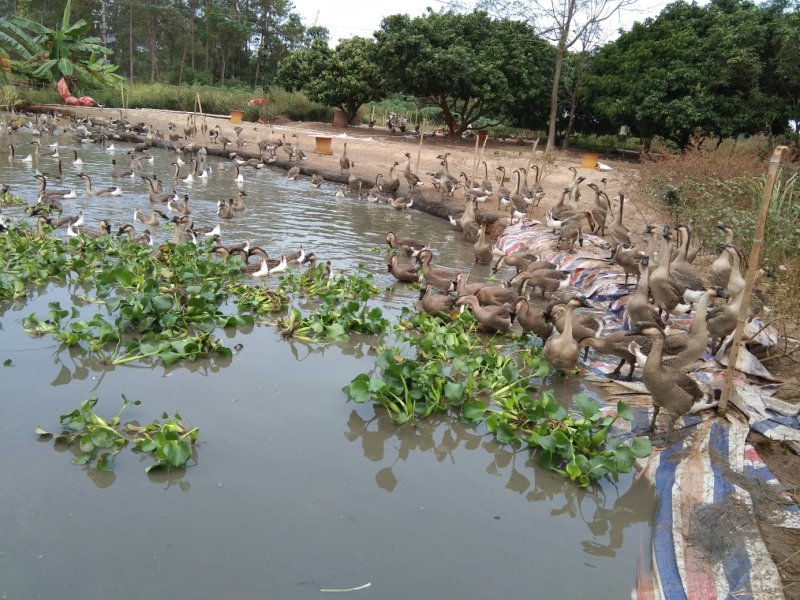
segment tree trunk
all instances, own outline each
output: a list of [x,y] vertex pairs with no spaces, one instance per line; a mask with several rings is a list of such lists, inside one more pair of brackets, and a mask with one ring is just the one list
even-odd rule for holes
[[546,151],[551,151],[555,149],[556,132],[558,112],[558,94],[560,83],[561,72],[566,52],[566,36],[563,34],[557,49],[556,59],[552,86],[551,91],[548,135]]
[[552,88],[551,89],[551,100],[549,120],[548,137],[546,151],[550,151],[555,149],[555,142],[558,111],[558,92],[560,84],[561,73],[568,46],[569,36],[572,19],[575,13],[577,0],[567,0],[567,5],[565,13],[566,19],[562,27],[558,41]]
[[148,36],[149,38],[148,43],[150,54],[150,83],[155,83],[157,70],[156,65],[157,60],[156,53],[156,48],[157,44],[156,39],[156,28],[155,17],[151,17],[148,21]]
[[191,51],[190,57],[192,70],[194,71],[195,67],[195,41],[194,18],[196,11],[195,4],[195,0],[191,0],[189,4],[190,11],[189,18],[190,41]]
[[562,150],[567,150],[569,146],[569,142],[574,125],[575,118],[577,110],[579,94],[582,83],[585,65],[587,58],[585,53],[580,56],[576,77],[575,86],[571,93],[569,118],[568,123],[566,128],[562,145]]
[[181,60],[179,73],[178,86],[182,85],[183,81],[184,70],[186,61],[187,49],[188,44],[185,43]]
[[132,16],[133,12],[133,4],[131,4],[129,8],[129,20],[128,24],[129,28],[129,77],[130,83],[133,83],[134,75],[134,53],[133,22]]

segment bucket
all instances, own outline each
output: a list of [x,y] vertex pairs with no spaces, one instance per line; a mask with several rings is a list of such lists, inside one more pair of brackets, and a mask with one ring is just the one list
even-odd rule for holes
[[598,153],[583,153],[581,156],[581,164],[580,166],[584,168],[595,169],[597,166],[599,155]]
[[237,110],[230,110],[230,122],[233,124],[238,124],[242,122],[244,114],[243,111]]

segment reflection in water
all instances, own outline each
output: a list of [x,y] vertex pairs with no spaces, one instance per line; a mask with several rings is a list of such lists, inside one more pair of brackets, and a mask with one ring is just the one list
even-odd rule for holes
[[[160,469],[150,471],[147,475],[150,481],[154,483],[161,484],[163,489],[166,490],[176,486],[181,492],[189,492],[191,489],[191,484],[183,479],[186,474],[186,469],[174,469],[170,470]],[[196,456],[193,455],[192,461],[196,463]]]
[[[439,463],[449,459],[454,462],[453,452],[460,446],[470,450],[480,447],[491,456],[485,470],[488,475],[506,478],[505,488],[524,497],[530,502],[548,502],[553,506],[550,511],[551,517],[566,517],[583,521],[594,536],[608,536],[607,544],[595,539],[582,542],[585,553],[599,556],[613,557],[623,542],[623,532],[633,524],[644,522],[650,515],[640,507],[654,495],[651,488],[644,479],[634,479],[633,484],[623,495],[618,496],[616,486],[605,481],[583,490],[564,477],[538,467],[536,455],[526,449],[514,451],[497,443],[490,434],[480,434],[466,427],[454,417],[431,418],[414,426],[395,426],[387,415],[373,413],[369,420],[365,420],[356,410],[352,410],[347,421],[348,430],[343,434],[349,442],[360,441],[364,456],[372,462],[381,463],[392,461],[375,472],[375,480],[378,487],[388,492],[394,491],[399,481],[394,470],[398,463],[405,463],[413,451],[432,452]],[[609,499],[607,491],[615,492],[609,496],[616,498],[611,509],[605,506]],[[585,514],[586,505],[594,510],[592,515]]]
[[[88,282],[37,289],[27,302],[0,301],[3,351],[14,358],[14,371],[0,383],[0,395],[9,409],[2,423],[0,464],[17,485],[4,487],[1,505],[23,519],[9,518],[0,545],[0,578],[10,597],[64,597],[63,583],[89,560],[97,567],[98,579],[74,594],[93,600],[112,587],[150,595],[181,592],[189,575],[212,597],[236,596],[256,597],[313,598],[295,585],[314,572],[326,580],[372,580],[381,598],[407,598],[407,576],[384,566],[400,554],[429,597],[516,596],[535,588],[539,597],[559,597],[553,590],[570,577],[581,582],[570,596],[595,592],[600,572],[581,568],[588,555],[615,556],[601,582],[618,593],[625,584],[619,570],[632,572],[630,526],[651,515],[652,499],[638,482],[622,496],[608,483],[584,492],[559,476],[539,469],[527,451],[510,451],[452,417],[438,417],[417,426],[398,427],[368,406],[351,407],[340,390],[356,373],[374,367],[374,339],[354,336],[349,344],[321,345],[281,340],[274,330],[259,326],[215,333],[228,345],[245,347],[235,360],[220,356],[160,369],[157,361],[138,361],[116,366],[22,332],[21,319],[32,312],[46,315],[49,300],[78,307],[83,319],[106,308],[91,303],[95,291]],[[302,244],[321,260],[332,259],[335,270],[354,269],[361,261],[374,277],[387,317],[415,303],[418,290],[395,284],[384,261],[386,230],[436,242],[437,263],[469,272],[475,282],[489,278],[489,267],[475,264],[472,246],[430,215],[334,197],[333,185],[311,193],[303,183],[288,181],[279,170],[246,171],[248,199],[247,217],[221,223],[225,242],[247,239],[276,255]],[[156,471],[142,477],[153,457],[124,448],[117,461],[118,485],[114,473],[83,466],[91,486],[66,461],[73,453],[30,452],[31,429],[69,411],[94,392],[102,398],[141,397],[169,412],[177,409],[200,424],[208,451],[188,482],[188,470]],[[133,209],[150,210],[145,182],[123,181],[124,197],[101,200],[84,196],[63,203],[65,215],[82,209],[91,228],[106,217],[117,226],[130,221]],[[218,160],[209,158],[215,177],[178,190],[191,196],[195,221],[202,226],[216,224],[216,199],[230,196],[232,178],[217,173]],[[31,169],[0,160],[0,179],[32,203],[37,195]],[[130,519],[129,543],[110,556],[97,517],[112,523],[122,509]],[[109,184],[109,156],[95,146],[78,149],[97,187]],[[161,548],[159,538],[185,539],[185,552],[160,550],[159,577],[152,577],[151,552]],[[165,181],[171,183],[174,154],[155,148],[152,168]],[[18,550],[46,539],[59,559],[39,570],[37,553]],[[490,572],[473,568],[475,547],[496,559]],[[566,399],[583,389],[580,380],[557,384],[556,395]],[[548,545],[531,571],[528,550],[540,538]],[[78,491],[60,497],[39,493],[39,485]],[[71,552],[78,531],[82,536],[86,556]],[[16,219],[26,218],[21,207],[3,208]],[[169,230],[155,230],[156,243],[172,237]],[[49,540],[53,531],[65,532],[60,545]],[[28,510],[40,512],[35,524],[24,518]],[[365,515],[358,521],[336,517],[352,513]],[[162,494],[160,488],[189,492],[194,494]],[[388,526],[395,534],[390,543],[383,535]],[[464,514],[479,516],[465,527]],[[583,558],[575,551],[585,536]],[[455,575],[443,583],[442,569]]]
[[[99,489],[109,488],[116,480],[115,471],[102,471],[89,464],[83,464],[81,469],[94,485]],[[58,452],[72,454],[73,460],[78,459],[81,455],[81,451],[78,443],[68,444],[57,440],[53,442],[53,448]]]
[[587,523],[591,532],[596,536],[608,534],[608,544],[603,545],[591,540],[581,542],[586,553],[602,556],[614,556],[616,550],[622,547],[624,539],[623,533],[625,529],[634,524],[644,522],[648,515],[641,510],[643,498],[647,498],[650,503],[655,503],[655,493],[649,482],[643,477],[635,477],[630,488],[622,495],[617,497],[612,508],[608,509],[603,506],[597,506],[593,519]]

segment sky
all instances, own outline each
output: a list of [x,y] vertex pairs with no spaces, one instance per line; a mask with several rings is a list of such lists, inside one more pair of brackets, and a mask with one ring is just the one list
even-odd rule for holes
[[[344,39],[356,36],[369,37],[377,30],[383,17],[392,14],[405,13],[413,17],[423,15],[429,6],[435,11],[446,8],[449,2],[441,0],[405,0],[401,3],[385,3],[378,0],[349,0],[344,8],[342,3],[329,0],[294,0],[295,10],[302,18],[306,26],[315,24],[329,28],[331,44],[335,46],[339,39]],[[641,21],[648,17],[655,17],[669,2],[665,0],[640,0],[635,3],[635,9],[626,11],[618,18],[611,18],[606,28],[606,35],[611,39],[620,27],[627,30],[636,21]]]

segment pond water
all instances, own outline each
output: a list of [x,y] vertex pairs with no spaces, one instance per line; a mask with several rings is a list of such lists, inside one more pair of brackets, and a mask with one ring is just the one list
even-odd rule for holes
[[[48,301],[70,302],[65,290],[53,286],[25,303],[0,303],[0,362],[11,359],[13,365],[2,369],[0,439],[2,535],[0,539],[0,598],[134,598],[192,593],[199,598],[318,598],[321,589],[372,586],[352,594],[381,599],[511,597],[629,597],[640,554],[648,554],[654,499],[648,484],[625,475],[617,485],[606,481],[587,492],[537,466],[527,451],[514,453],[452,418],[431,419],[416,426],[395,427],[381,410],[351,402],[340,389],[357,374],[373,368],[363,340],[342,345],[312,346],[281,341],[273,328],[264,326],[227,334],[226,345],[244,345],[231,361],[214,359],[166,369],[133,364],[109,368],[80,353],[61,348],[51,337],[32,338],[22,330],[22,319],[32,312],[46,313]],[[386,231],[432,241],[439,263],[471,271],[473,281],[488,277],[488,267],[473,266],[472,248],[441,220],[413,210],[399,212],[385,206],[335,198],[333,183],[312,190],[307,180],[288,181],[278,169],[243,170],[248,208],[242,216],[221,223],[225,242],[249,239],[275,256],[301,245],[338,269],[352,269],[362,260],[387,292],[382,299],[392,310],[413,305],[418,292],[395,285],[385,270],[383,250]],[[97,413],[110,417],[119,409],[122,394],[143,402],[126,410],[125,418],[147,422],[176,410],[201,431],[195,459],[184,472],[144,474],[151,459],[124,449],[112,474],[71,464],[71,450],[36,438],[34,428],[58,429],[58,416],[72,410],[93,394],[98,394]],[[126,145],[117,143],[115,155],[62,137],[42,137],[42,148],[59,139],[66,180],[50,188],[75,186],[79,198],[64,201],[64,215],[83,209],[89,227],[108,217],[115,228],[131,221],[134,207],[149,213],[146,183],[140,179],[111,180],[111,158],[127,169]],[[216,225],[216,200],[236,195],[233,167],[212,157],[209,180],[177,185],[180,194],[189,193],[195,223]],[[55,161],[43,157],[38,164],[10,163],[0,150],[0,181],[33,203],[36,195],[35,169],[56,173]],[[84,193],[68,148],[77,148],[95,188],[118,183],[125,190],[121,197],[91,198]],[[145,166],[172,188],[174,153],[153,149],[154,163]],[[597,393],[575,380],[555,386],[566,403],[576,392]],[[29,134],[14,134],[10,139],[22,156],[31,150]],[[23,219],[20,208],[5,208],[3,212]],[[158,241],[172,236],[158,231]]]

